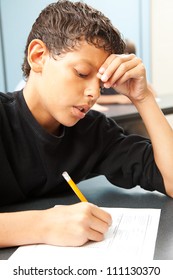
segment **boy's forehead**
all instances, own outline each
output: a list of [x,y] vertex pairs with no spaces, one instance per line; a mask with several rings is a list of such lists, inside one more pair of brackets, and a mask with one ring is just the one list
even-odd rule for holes
[[95,47],[95,46],[86,42],[83,43],[72,51],[66,53],[66,58],[70,60],[72,63],[76,61],[82,63],[87,64],[93,67],[99,68],[100,66],[106,59],[109,55],[109,53],[104,50],[105,49]]

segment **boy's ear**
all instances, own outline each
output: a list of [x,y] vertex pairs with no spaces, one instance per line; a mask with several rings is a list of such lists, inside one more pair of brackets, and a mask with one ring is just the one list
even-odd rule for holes
[[35,39],[31,41],[28,47],[28,62],[32,70],[37,73],[42,72],[43,64],[44,66],[45,59],[48,53],[47,49],[45,45],[42,40],[37,39]]

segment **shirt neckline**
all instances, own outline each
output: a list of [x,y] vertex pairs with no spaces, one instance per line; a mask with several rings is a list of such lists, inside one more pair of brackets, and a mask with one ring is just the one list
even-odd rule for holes
[[33,130],[36,135],[42,138],[42,140],[48,141],[50,142],[54,141],[56,142],[64,137],[65,133],[65,126],[62,125],[61,130],[61,134],[57,136],[46,131],[38,122],[33,115],[28,106],[26,102],[23,94],[23,90],[20,91],[16,93],[16,98],[19,104],[19,109],[22,113],[31,129]]

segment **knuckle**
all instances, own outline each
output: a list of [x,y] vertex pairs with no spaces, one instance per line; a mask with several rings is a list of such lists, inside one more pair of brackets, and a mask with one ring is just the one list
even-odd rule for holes
[[126,55],[119,55],[117,58],[118,65],[119,63],[120,65],[125,61],[126,57]]
[[126,80],[129,80],[131,77],[131,75],[129,71],[125,72],[124,76]]
[[120,70],[123,72],[127,72],[128,68],[128,65],[126,64],[121,64],[120,66]]
[[141,58],[140,57],[136,58],[138,59],[139,63],[143,64],[143,62]]
[[142,59],[138,57],[136,57],[137,63],[143,67],[144,67],[144,65]]
[[140,70],[142,75],[145,75],[146,71],[145,67],[143,63],[141,63],[140,66]]
[[79,223],[82,227],[87,225],[88,223],[88,215],[85,213],[84,212],[81,216],[80,214],[79,221],[78,220]]
[[92,204],[88,203],[83,203],[83,212],[85,215],[89,215],[91,212],[92,206],[93,208]]
[[137,58],[138,57],[134,54],[132,53],[129,55],[133,58]]

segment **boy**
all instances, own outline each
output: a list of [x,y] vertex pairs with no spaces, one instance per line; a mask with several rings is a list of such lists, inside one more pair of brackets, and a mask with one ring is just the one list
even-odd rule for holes
[[[67,186],[62,176],[63,171],[67,171],[77,183],[90,176],[104,174],[111,183],[125,188],[129,188],[138,185],[148,190],[157,190],[173,197],[173,135],[172,130],[158,107],[152,94],[147,86],[145,71],[142,61],[133,54],[123,55],[125,45],[119,33],[103,14],[80,2],[60,1],[45,8],[41,13],[33,26],[26,45],[23,71],[27,81],[23,91],[1,95],[0,112],[0,146],[1,176],[0,199],[1,205],[25,200],[31,197],[38,197],[57,194],[66,190]],[[90,240],[98,241],[102,240],[111,223],[110,215],[95,205],[85,202],[38,211],[30,211],[0,214],[0,247],[26,244],[43,243],[64,246],[79,246]],[[112,87],[128,97],[137,108],[147,128],[151,141],[136,135],[125,136],[122,129],[113,121],[102,114],[91,109],[100,94],[100,87]]]

